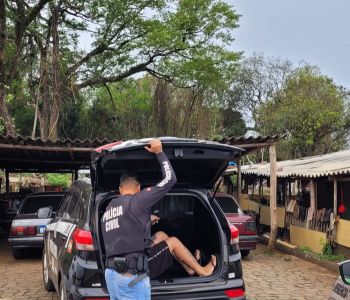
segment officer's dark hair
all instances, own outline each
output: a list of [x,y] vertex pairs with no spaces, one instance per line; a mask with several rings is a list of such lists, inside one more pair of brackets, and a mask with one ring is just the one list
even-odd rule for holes
[[131,184],[140,185],[137,174],[136,173],[128,172],[126,173],[124,173],[120,178],[120,186],[128,184]]

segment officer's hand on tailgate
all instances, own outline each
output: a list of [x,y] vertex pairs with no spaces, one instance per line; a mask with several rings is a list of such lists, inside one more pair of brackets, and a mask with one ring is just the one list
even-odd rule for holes
[[157,222],[161,219],[157,216],[152,214],[151,217],[151,224],[153,225],[157,223],[159,223]]
[[149,142],[149,146],[146,146],[145,149],[150,152],[153,153],[157,154],[158,153],[162,152],[162,145],[160,140],[158,139],[154,139]]

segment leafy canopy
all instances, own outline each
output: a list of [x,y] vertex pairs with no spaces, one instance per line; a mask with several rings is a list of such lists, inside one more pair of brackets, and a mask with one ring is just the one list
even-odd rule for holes
[[310,155],[321,154],[341,150],[346,144],[346,138],[350,124],[347,95],[343,88],[336,86],[331,79],[321,74],[316,67],[307,66],[298,70],[289,76],[283,88],[273,96],[272,100],[261,105],[258,111],[258,126],[264,134],[287,133],[289,137],[287,141],[283,143],[282,152],[286,158],[293,157],[300,157]]

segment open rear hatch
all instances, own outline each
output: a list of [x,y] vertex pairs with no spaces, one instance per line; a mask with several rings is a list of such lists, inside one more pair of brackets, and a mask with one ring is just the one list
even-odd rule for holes
[[[91,179],[94,190],[94,199],[92,213],[93,221],[92,221],[96,254],[100,270],[104,270],[103,264],[104,260],[104,252],[100,234],[100,219],[107,202],[117,194],[110,192],[118,189],[120,176],[126,172],[136,172],[142,186],[149,186],[157,184],[162,178],[160,167],[155,155],[148,152],[143,148],[149,143],[150,139],[143,139],[110,144],[97,149],[92,153]],[[167,138],[161,138],[163,150],[171,162],[177,177],[177,182],[173,189],[176,194],[182,194],[193,202],[194,197],[183,192],[189,189],[194,188],[212,189],[225,170],[230,160],[240,156],[243,150],[239,148],[223,144],[207,141],[191,139]],[[209,224],[210,213],[205,208],[205,204],[198,204],[195,215],[205,215],[207,221],[193,218],[193,226],[196,236],[205,236],[205,232],[199,230],[204,228],[205,222]],[[180,216],[176,215],[178,219],[185,218],[188,222],[192,222],[188,212],[192,210],[186,208],[183,213],[180,208],[176,213],[180,212]],[[160,230],[167,228],[169,230],[178,226],[169,219]],[[182,200],[174,200],[176,196],[172,196],[173,203],[181,203],[180,207],[187,207]],[[101,272],[103,285],[105,286],[103,275]],[[210,228],[216,228],[214,223]],[[200,212],[200,208],[205,210]],[[168,212],[164,211],[164,215]]]
[[[177,183],[175,188],[202,188],[211,189],[227,167],[228,162],[241,154],[243,150],[239,148],[209,141],[191,139],[169,138],[161,138],[163,149],[170,161],[177,177]],[[92,153],[92,163],[91,178],[93,187],[96,192],[106,192],[117,189],[121,175],[126,172],[136,172],[143,187],[144,186],[154,185],[160,181],[162,175],[155,155],[145,151],[144,147],[149,143],[150,139],[142,139],[119,143],[115,143],[98,148]]]

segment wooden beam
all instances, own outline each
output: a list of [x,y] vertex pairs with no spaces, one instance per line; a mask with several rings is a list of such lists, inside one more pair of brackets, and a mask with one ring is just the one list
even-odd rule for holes
[[310,205],[311,209],[313,209],[314,212],[316,208],[316,187],[314,179],[311,179],[310,182]]
[[74,155],[72,151],[69,151],[69,154],[72,161],[74,161]]
[[242,181],[241,164],[241,160],[239,160],[241,159],[237,160],[237,185],[238,201],[240,205],[241,203],[242,187]]
[[6,169],[5,171],[6,185],[6,194],[7,198],[9,197],[10,189],[9,173],[9,170]]
[[55,146],[43,146],[23,145],[2,144],[0,144],[0,151],[1,149],[10,150],[19,150],[40,151],[47,151],[68,152],[72,151],[79,152],[91,152],[95,149],[94,148],[82,147],[75,147],[61,146],[63,147]]
[[[314,213],[316,209],[316,186],[315,181],[314,179],[310,179],[310,206],[309,210],[310,210]],[[306,228],[308,229],[310,224],[309,223],[307,220],[306,224]]]
[[334,178],[334,187],[333,202],[333,213],[334,219],[337,215],[337,193],[338,195],[337,190],[337,180],[338,179]]
[[269,147],[270,167],[270,217],[271,215],[270,225],[271,229],[269,242],[268,245],[268,250],[270,251],[274,251],[276,247],[277,237],[277,231],[278,227],[277,222],[277,170],[276,149],[275,144],[274,144]]
[[9,162],[12,164],[10,165],[15,165],[19,163],[20,162],[24,163],[39,164],[56,164],[73,165],[77,165],[90,164],[91,161],[90,160],[86,161],[73,161],[65,160],[67,161],[60,160],[62,161],[56,160],[43,160],[38,158],[28,159],[30,158],[6,157],[0,157],[0,162]]

